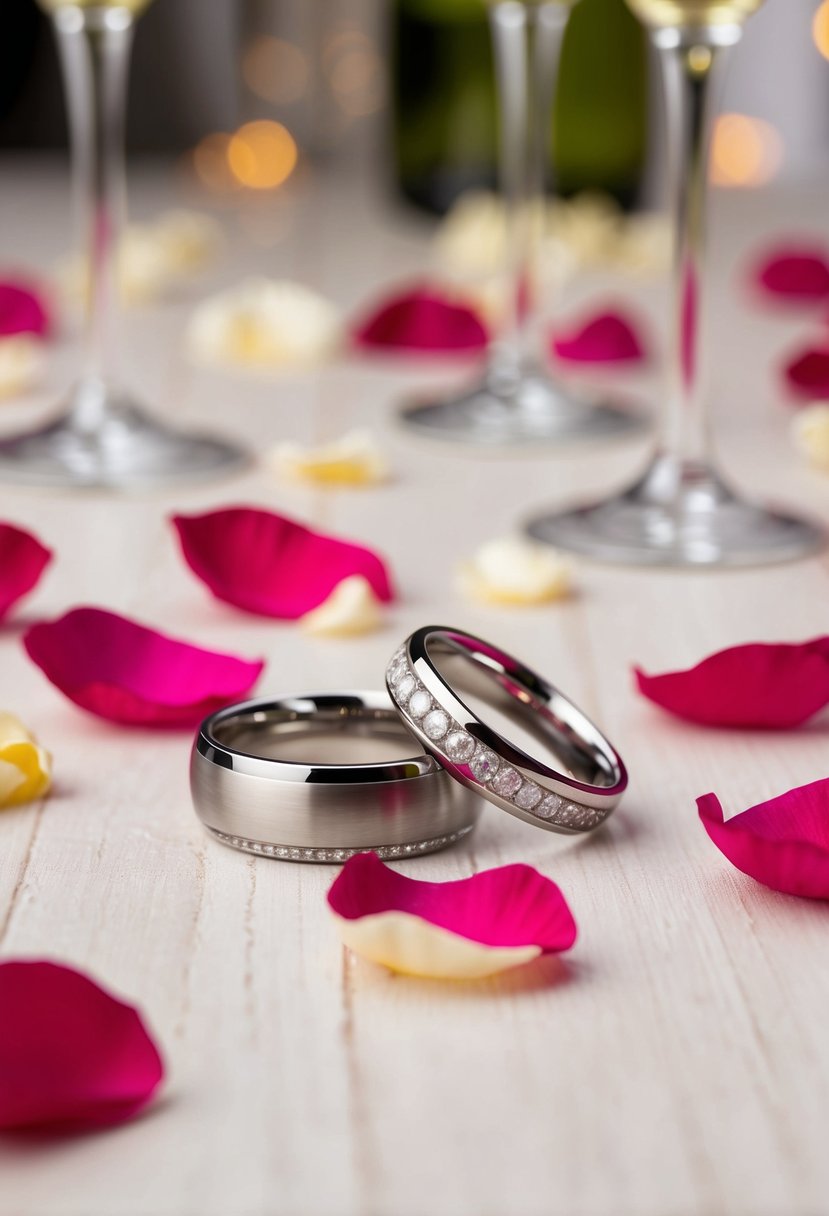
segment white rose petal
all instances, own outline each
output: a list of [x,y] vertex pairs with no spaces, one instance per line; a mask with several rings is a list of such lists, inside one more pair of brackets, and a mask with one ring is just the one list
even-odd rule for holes
[[306,366],[325,361],[335,353],[343,342],[344,328],[339,311],[328,300],[300,284],[256,278],[244,281],[232,289],[203,301],[195,310],[188,325],[187,343],[192,355],[200,361],[259,367]]
[[792,435],[795,447],[811,463],[818,468],[829,470],[829,404],[818,403],[799,409],[792,422]]
[[367,431],[353,431],[328,444],[317,447],[306,447],[293,443],[284,443],[276,446],[270,456],[270,463],[279,474],[294,480],[303,480],[321,484],[352,486],[366,486],[379,484],[387,480],[390,472],[388,461],[371,433]]
[[356,636],[370,632],[380,627],[383,622],[382,609],[368,581],[359,574],[347,578],[338,584],[326,600],[318,607],[301,617],[301,625],[306,632],[319,636],[336,637]]
[[[122,234],[118,257],[118,279],[122,301],[127,304],[148,304],[163,298],[171,293],[184,281],[201,271],[214,260],[221,243],[221,229],[215,220],[199,213],[186,211],[171,211],[148,223],[127,225]],[[88,282],[86,261],[82,255],[72,255],[64,261],[57,271],[64,294],[73,299],[83,299]]]
[[41,376],[44,364],[43,343],[27,334],[0,337],[0,397],[4,398],[13,397],[23,393],[31,388]]
[[511,606],[531,605],[554,601],[569,595],[571,588],[571,564],[553,550],[518,538],[505,538],[491,541],[481,547],[471,560],[462,566],[459,573],[462,588],[471,597],[483,602]]

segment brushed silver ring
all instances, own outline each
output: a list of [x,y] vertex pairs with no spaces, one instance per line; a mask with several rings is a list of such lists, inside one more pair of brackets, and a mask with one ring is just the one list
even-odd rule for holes
[[[348,691],[249,701],[224,708],[208,717],[199,728],[191,754],[190,779],[194,807],[205,828],[221,843],[248,853],[293,861],[338,863],[359,851],[373,850],[385,859],[424,855],[455,843],[472,830],[480,812],[482,802],[452,779],[428,752],[420,750],[385,693]],[[360,738],[379,738],[396,757],[363,763],[329,763],[279,759],[279,745],[305,735],[303,751],[314,753],[314,735],[339,739],[345,755]]]
[[[567,697],[532,670],[501,649],[461,630],[431,625],[415,631],[391,659],[386,675],[388,690],[414,735],[455,779],[514,816],[549,831],[570,834],[593,831],[613,812],[628,784],[627,772],[621,757],[604,735]],[[470,693],[523,728],[544,760],[514,744],[476,715],[462,698]]]

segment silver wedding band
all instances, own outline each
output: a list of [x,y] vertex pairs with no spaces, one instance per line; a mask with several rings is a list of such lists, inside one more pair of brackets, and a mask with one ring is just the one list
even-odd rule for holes
[[[455,780],[510,814],[544,829],[567,834],[590,832],[600,825],[615,808],[629,783],[622,758],[600,730],[562,693],[511,655],[464,631],[434,626],[417,630],[393,657],[386,674],[388,689],[412,732]],[[523,729],[522,733],[531,739],[533,755],[512,743],[471,710],[465,698],[473,695]]]
[[[225,708],[206,719],[196,736],[191,759],[191,788],[197,814],[208,831],[222,843],[251,854],[304,862],[343,862],[354,853],[371,850],[386,860],[426,854],[455,843],[472,830],[480,812],[480,799],[448,775],[430,754],[420,748],[383,692],[338,692],[253,701]],[[364,762],[348,763],[343,760],[360,749],[367,755]],[[302,758],[284,758],[285,750]],[[320,763],[307,758],[320,755]]]

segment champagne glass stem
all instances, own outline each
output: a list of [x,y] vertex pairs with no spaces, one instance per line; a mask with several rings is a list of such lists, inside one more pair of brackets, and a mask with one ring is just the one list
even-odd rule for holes
[[96,433],[107,419],[107,386],[117,350],[118,285],[117,280],[118,249],[125,204],[124,123],[133,22],[127,8],[81,8],[72,6],[58,10],[54,19],[65,85],[69,118],[75,197],[82,229],[86,260],[85,356],[82,377],[73,398],[73,423],[81,432]]
[[499,0],[489,7],[494,50],[500,115],[499,162],[500,189],[505,203],[510,287],[507,315],[491,357],[491,378],[507,383],[517,381],[529,360],[532,325],[532,280],[536,266],[545,181],[547,138],[555,83],[568,10],[562,3],[527,4],[517,0]]
[[672,480],[689,482],[706,475],[712,464],[710,422],[706,404],[707,382],[705,330],[706,256],[706,204],[710,151],[719,80],[725,66],[728,48],[739,36],[739,29],[730,29],[730,38],[721,37],[722,44],[687,42],[670,31],[660,31],[655,37],[663,65],[669,145],[673,159],[673,202],[676,217],[674,267],[675,315],[666,403],[659,442],[659,457],[663,472],[670,472]]

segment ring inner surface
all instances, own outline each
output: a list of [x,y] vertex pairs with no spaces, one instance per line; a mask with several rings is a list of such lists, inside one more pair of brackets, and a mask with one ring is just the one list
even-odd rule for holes
[[535,690],[490,665],[490,660],[448,639],[436,636],[428,639],[426,649],[434,667],[447,684],[482,722],[512,746],[545,765],[584,784],[610,788],[619,780],[610,758],[597,749],[597,732],[578,710],[565,707],[559,695],[549,705],[539,689]]
[[372,765],[400,762],[422,753],[420,746],[403,724],[394,710],[345,707],[290,708],[286,706],[244,713],[217,723],[214,732],[216,742],[252,757],[308,765]]

